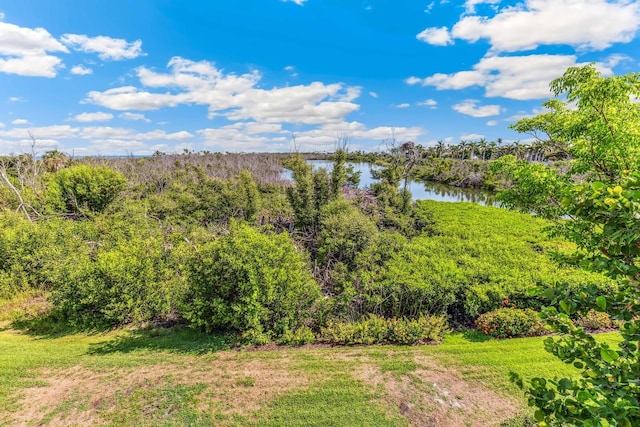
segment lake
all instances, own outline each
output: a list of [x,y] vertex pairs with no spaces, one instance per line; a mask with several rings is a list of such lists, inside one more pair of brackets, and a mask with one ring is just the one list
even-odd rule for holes
[[[431,200],[449,202],[469,202],[487,206],[500,206],[495,200],[495,194],[485,190],[455,187],[445,184],[434,182],[424,182],[410,181],[409,188],[413,200]],[[360,188],[368,187],[377,181],[371,175],[372,168],[379,168],[379,166],[366,163],[348,163],[357,171],[361,171]],[[324,168],[331,172],[333,162],[328,160],[311,160],[307,162],[315,168],[313,169]],[[283,179],[292,180],[292,174],[290,170],[284,169],[282,175]]]

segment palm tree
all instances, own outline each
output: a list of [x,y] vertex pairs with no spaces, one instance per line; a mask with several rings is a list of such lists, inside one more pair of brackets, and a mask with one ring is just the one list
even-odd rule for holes
[[61,169],[67,165],[69,161],[69,157],[64,153],[60,151],[56,150],[52,150],[45,153],[42,157],[42,161],[46,169],[50,172],[56,172]]

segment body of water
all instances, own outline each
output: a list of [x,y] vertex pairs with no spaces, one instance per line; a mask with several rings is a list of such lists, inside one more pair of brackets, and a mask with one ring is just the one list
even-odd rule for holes
[[[424,182],[410,181],[409,187],[413,200],[432,200],[448,202],[470,202],[488,206],[498,206],[494,194],[485,190],[461,188],[434,182]],[[366,163],[348,163],[357,171],[361,172],[360,183],[361,188],[368,187],[377,181],[371,175],[372,168],[379,168],[379,166]],[[331,172],[333,162],[326,160],[311,160],[307,162],[315,168],[324,168]],[[290,170],[285,169],[283,172],[283,179],[292,180],[292,174]]]

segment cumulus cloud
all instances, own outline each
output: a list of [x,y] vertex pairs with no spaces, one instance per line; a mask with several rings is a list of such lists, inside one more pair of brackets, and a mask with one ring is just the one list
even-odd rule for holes
[[141,47],[143,42],[140,40],[129,42],[123,39],[118,39],[105,36],[89,37],[85,35],[73,34],[64,34],[61,38],[62,43],[75,50],[84,52],[97,53],[100,58],[104,60],[117,60],[132,59],[138,57],[144,54]]
[[280,0],[283,2],[291,2],[296,4],[300,6],[303,6],[306,1],[309,1],[307,0]]
[[223,116],[233,121],[252,120],[268,123],[284,123],[317,124],[342,121],[346,115],[359,109],[359,105],[353,102],[360,94],[360,88],[346,86],[342,83],[326,84],[319,82],[313,82],[309,84],[264,89],[257,86],[262,77],[257,71],[239,75],[225,72],[217,68],[213,63],[206,61],[197,62],[174,56],[168,63],[169,73],[162,73],[143,67],[137,68],[137,75],[142,85],[148,88],[162,88],[165,92],[153,92],[130,86],[111,89],[103,92],[95,91],[89,92],[87,101],[115,110],[153,110],[185,104],[208,105],[210,117]]
[[378,94],[376,92],[371,91],[368,93],[371,97],[375,98],[378,98]]
[[475,7],[480,4],[488,4],[492,5],[499,4],[501,0],[466,0],[465,3],[465,13],[469,14],[473,14],[476,13]]
[[14,125],[24,125],[29,123],[29,121],[25,119],[16,119],[11,122]]
[[426,100],[418,102],[417,105],[420,106],[424,106],[434,109],[436,108],[438,104],[436,100],[432,99],[426,99]]
[[485,135],[474,133],[465,133],[467,134],[462,134],[460,138],[462,140],[472,141],[479,140],[485,138]]
[[[438,73],[423,79],[412,77],[405,80],[409,84],[421,84],[425,86],[434,86],[440,90],[456,90],[476,86],[484,87],[486,97],[501,97],[520,100],[526,100],[546,98],[550,96],[549,81],[561,76],[568,67],[584,65],[576,62],[576,55],[556,55],[538,54],[522,56],[486,56],[473,66],[473,70],[465,71],[449,74]],[[603,64],[596,64],[597,68],[605,75],[611,74],[612,70]]]
[[416,36],[417,39],[429,44],[433,45],[444,46],[451,44],[453,44],[453,40],[447,28],[443,27],[435,28],[437,27],[432,27],[424,30]]
[[[49,147],[60,149],[74,150],[78,154],[88,155],[103,154],[117,155],[134,153],[142,155],[151,154],[157,150],[169,151],[169,141],[174,148],[191,144],[195,136],[192,132],[184,131],[169,132],[157,129],[146,132],[141,132],[135,129],[104,126],[87,126],[54,125],[50,126],[32,127],[28,129],[16,127],[9,129],[0,129],[0,152],[7,153],[14,151],[21,151],[21,148],[30,147],[25,142],[31,143],[29,132],[36,139],[39,150]],[[78,143],[84,144],[83,148],[77,148]]]
[[[494,17],[478,16],[464,16],[450,31],[451,37],[465,40],[473,43],[481,39],[488,39],[494,52],[511,52],[532,50],[542,45],[569,45],[581,49],[602,50],[616,43],[631,42],[640,26],[640,3],[635,1],[621,0],[527,0],[517,5],[503,7]],[[485,0],[477,1],[466,2],[467,7],[480,3],[493,3]]]
[[108,121],[113,119],[114,115],[110,113],[101,112],[87,113],[86,112],[77,115],[72,118],[73,121],[82,122],[95,122]]
[[491,121],[487,121],[486,124],[488,126],[496,126],[498,123],[498,121],[494,120],[489,120]]
[[121,114],[118,116],[126,120],[141,121],[147,122],[148,123],[152,121],[143,114],[139,113],[134,113],[126,112]]
[[62,60],[58,57],[49,53],[51,52],[67,53],[68,49],[54,38],[49,32],[42,28],[27,28],[0,21],[0,72],[24,76],[55,77],[59,68],[61,68]]
[[82,65],[76,65],[70,69],[71,74],[78,75],[89,75],[93,73],[93,71],[91,68],[85,67]]
[[410,107],[410,104],[406,103],[400,103],[402,104],[398,104],[393,107],[401,109],[408,108]]
[[468,99],[452,106],[452,109],[457,112],[477,118],[495,116],[500,114],[501,109],[499,105],[490,105],[478,106],[479,100]]

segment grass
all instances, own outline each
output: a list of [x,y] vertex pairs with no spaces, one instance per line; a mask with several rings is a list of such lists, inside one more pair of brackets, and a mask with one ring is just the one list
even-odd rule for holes
[[[223,337],[210,336],[184,329],[169,331],[154,329],[88,334],[78,333],[52,337],[32,335],[5,326],[0,333],[0,398],[5,404],[0,411],[0,423],[57,425],[74,423],[105,425],[246,425],[288,426],[363,425],[397,426],[425,423],[435,416],[451,417],[466,410],[433,402],[446,397],[452,402],[469,402],[481,389],[481,401],[492,391],[516,403],[512,413],[505,410],[502,418],[508,418],[524,407],[522,397],[507,381],[508,372],[513,370],[527,378],[534,375],[549,376],[571,374],[573,368],[557,361],[543,350],[541,338],[484,341],[480,336],[452,334],[439,346],[404,347],[380,346],[340,348],[289,348],[266,351],[228,350],[234,343]],[[482,418],[473,419],[476,409],[459,424],[482,425]],[[617,334],[604,334],[601,339],[616,341]],[[442,392],[442,387],[449,387],[449,392]]]

